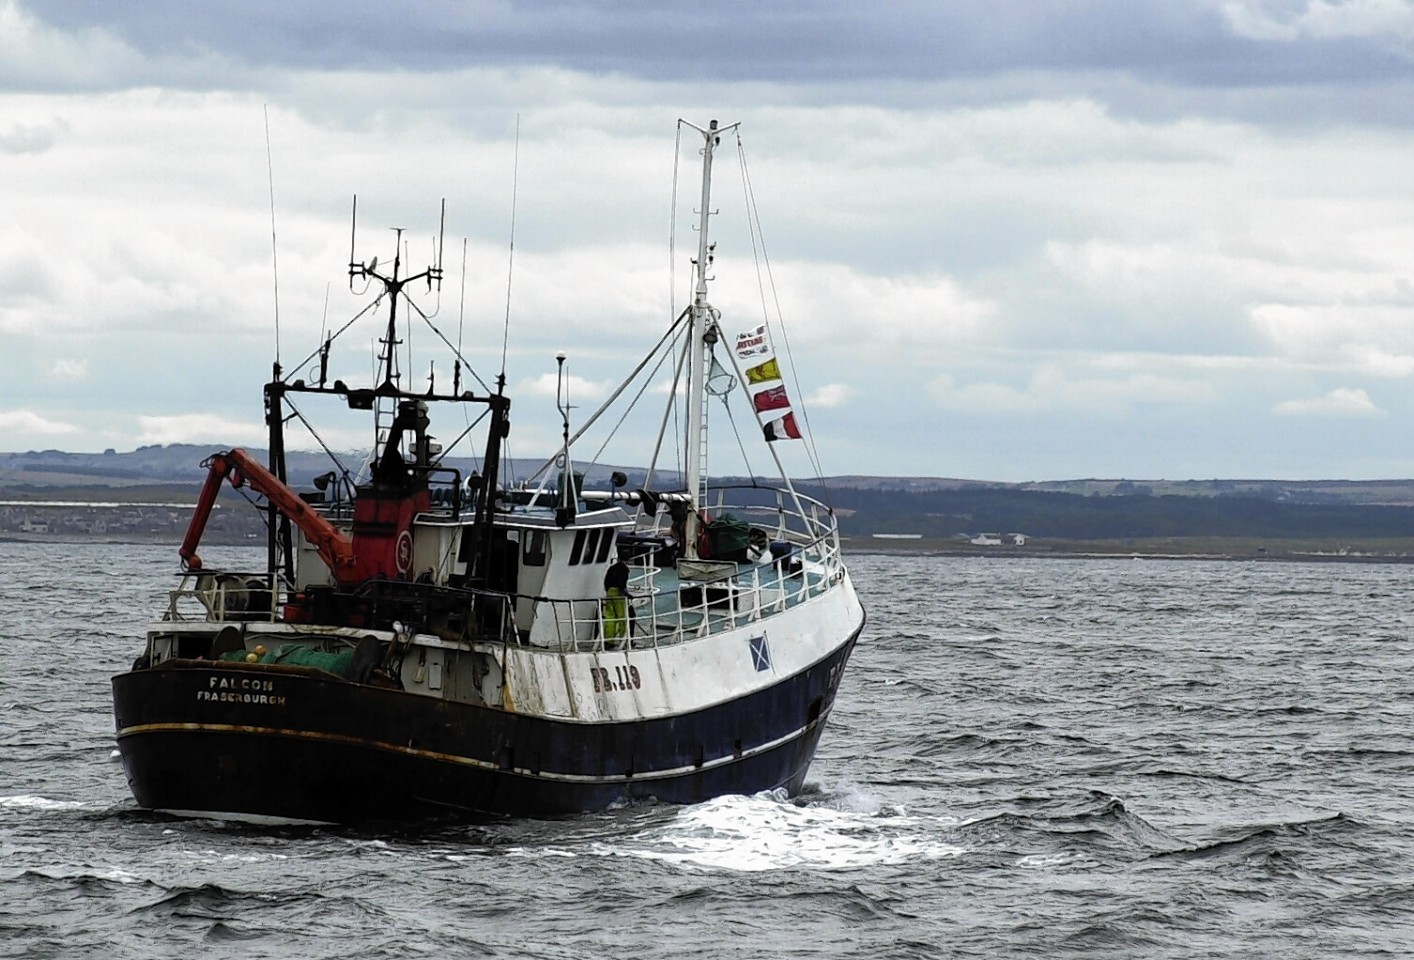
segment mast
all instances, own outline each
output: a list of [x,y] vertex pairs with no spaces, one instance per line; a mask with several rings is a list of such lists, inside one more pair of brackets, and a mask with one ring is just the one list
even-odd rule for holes
[[691,509],[685,522],[683,551],[688,558],[695,558],[700,509],[703,490],[706,435],[705,428],[706,359],[709,342],[715,342],[716,333],[712,326],[712,309],[707,300],[708,270],[712,262],[714,245],[709,240],[711,173],[714,151],[720,140],[720,134],[736,127],[736,123],[719,129],[718,121],[712,120],[707,131],[685,120],[684,124],[699,132],[704,139],[701,195],[699,213],[699,240],[697,257],[694,263],[696,281],[690,319],[690,356],[687,373],[686,484]]
[[[439,293],[443,276],[442,262],[443,240],[440,234],[434,248],[435,263],[416,274],[401,278],[402,240],[403,228],[394,228],[395,246],[391,275],[377,273],[378,260],[376,256],[367,264],[353,259],[356,233],[356,195],[354,201],[355,225],[351,234],[351,248],[348,272],[351,288],[355,279],[371,279],[381,284],[389,299],[389,315],[385,333],[382,339],[383,353],[379,358],[382,380],[374,389],[375,401],[374,417],[375,423],[374,460],[386,453],[381,425],[385,417],[396,420],[399,397],[403,396],[399,383],[401,375],[397,367],[397,348],[403,341],[398,339],[398,303],[405,287],[414,282],[425,279],[430,290],[435,283]],[[445,198],[442,202],[442,232],[445,228]],[[388,439],[395,439],[391,429]]]
[[[281,369],[278,359],[272,366],[272,377],[264,392],[269,443],[268,458],[271,472],[283,482],[288,480],[284,434]],[[293,545],[289,519],[280,512],[274,500],[268,500],[267,566],[272,578],[272,589],[277,589],[281,571],[293,581]]]
[[485,585],[496,580],[503,572],[503,565],[507,562],[503,554],[495,549],[493,540],[496,492],[499,482],[499,472],[502,444],[510,431],[509,413],[510,400],[505,394],[506,377],[503,371],[497,378],[495,393],[487,396],[485,400],[491,413],[484,458],[484,474],[480,482],[480,489],[471,491],[474,498],[473,528],[474,534],[473,549],[468,566],[468,579],[472,584]]

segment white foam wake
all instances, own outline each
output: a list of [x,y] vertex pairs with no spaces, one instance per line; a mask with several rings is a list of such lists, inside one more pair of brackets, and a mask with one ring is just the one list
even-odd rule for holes
[[899,808],[884,806],[855,794],[829,801],[800,805],[779,794],[765,793],[750,797],[728,796],[678,810],[671,819],[610,843],[597,839],[569,848],[560,845],[512,849],[512,855],[554,857],[594,856],[640,858],[696,869],[748,872],[796,869],[825,870],[896,864],[952,857],[963,851],[944,839],[952,824],[932,818],[910,816]]
[[829,804],[796,805],[779,796],[764,794],[751,797],[723,797],[685,809],[669,825],[640,837],[648,843],[641,856],[705,868],[752,872],[776,869],[844,869],[943,858],[957,855],[961,849],[943,840],[943,825],[933,820],[910,816],[895,808],[870,808],[856,802],[843,808]]
[[56,800],[37,795],[17,795],[13,796],[0,796],[0,807],[19,809],[54,810],[63,810],[82,809],[90,805],[77,801],[70,801]]

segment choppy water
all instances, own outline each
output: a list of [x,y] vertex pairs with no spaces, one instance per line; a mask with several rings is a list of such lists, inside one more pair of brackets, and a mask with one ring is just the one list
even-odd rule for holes
[[0,544],[0,956],[9,957],[1049,957],[1389,957],[1414,955],[1414,648],[1410,633],[1414,566],[1132,561],[1001,561],[857,556],[853,569],[872,618],[852,663],[804,798],[732,797],[689,808],[642,806],[560,821],[380,832],[348,829],[266,829],[164,819],[135,811],[114,755],[108,676],[136,656],[144,623],[172,582],[171,548]]

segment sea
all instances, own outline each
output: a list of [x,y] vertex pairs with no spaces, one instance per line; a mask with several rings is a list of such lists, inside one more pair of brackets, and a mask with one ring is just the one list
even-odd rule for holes
[[[1414,957],[1414,565],[1134,559],[1036,559],[855,555],[851,569],[870,615],[802,795],[729,796],[688,807],[640,804],[565,819],[325,828],[255,826],[168,818],[135,808],[115,751],[109,680],[139,654],[145,622],[161,612],[176,569],[173,547],[0,543],[0,958],[674,958],[1195,957]],[[250,567],[261,557],[235,548],[211,559]]]

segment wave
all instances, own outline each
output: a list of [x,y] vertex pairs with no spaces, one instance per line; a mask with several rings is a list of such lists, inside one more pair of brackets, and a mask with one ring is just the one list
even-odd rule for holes
[[235,907],[250,905],[260,906],[278,901],[288,902],[289,897],[263,893],[252,893],[227,889],[215,883],[208,882],[199,885],[169,888],[161,898],[136,909],[134,913],[161,916],[201,917],[211,919],[222,919]]
[[1205,771],[1178,770],[1162,766],[1149,770],[1136,771],[1141,775],[1159,778],[1189,779],[1236,784],[1243,784],[1248,782],[1245,778]]
[[156,886],[152,881],[117,867],[81,869],[66,869],[58,867],[37,867],[20,871],[16,876],[22,880],[58,881],[71,884],[81,888],[93,885],[113,884],[126,886],[133,885],[143,885]]
[[1155,858],[1172,858],[1182,860],[1200,860],[1214,857],[1241,856],[1254,852],[1279,854],[1279,848],[1288,841],[1316,837],[1333,838],[1349,831],[1363,830],[1365,825],[1341,812],[1327,817],[1234,827],[1219,830],[1219,838],[1210,841],[1156,854]]
[[1154,851],[1178,850],[1187,847],[1184,841],[1129,810],[1120,798],[1098,791],[1093,791],[1081,798],[1019,797],[1012,800],[1012,809],[963,821],[956,827],[960,836],[977,838],[991,846],[1010,837],[1044,837],[1061,845],[1061,849],[1032,853],[1030,857],[1074,854],[1100,848],[1118,848],[1143,857]]

